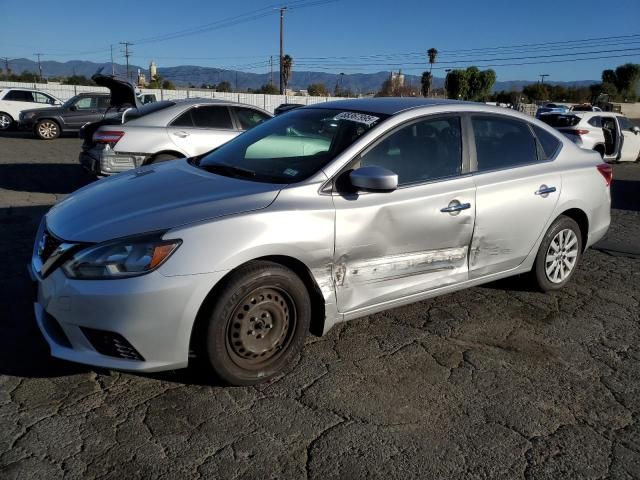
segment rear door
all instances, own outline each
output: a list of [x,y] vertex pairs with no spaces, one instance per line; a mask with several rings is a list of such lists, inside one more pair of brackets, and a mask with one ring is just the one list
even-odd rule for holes
[[241,133],[234,126],[229,108],[225,105],[202,105],[192,107],[172,121],[167,128],[169,136],[178,149],[188,156],[198,155],[210,151]]
[[2,110],[12,116],[15,121],[18,121],[19,113],[23,110],[37,108],[40,106],[35,103],[33,92],[24,90],[14,89],[16,90],[11,90],[6,93],[3,99],[3,105]]
[[629,119],[623,116],[617,116],[619,130],[622,135],[622,143],[620,157],[620,161],[634,161],[638,158],[640,151],[640,135],[634,130],[634,126]]
[[[473,177],[476,187],[476,219],[469,260],[470,278],[475,278],[512,269],[520,265],[529,254],[542,234],[553,212],[561,191],[561,174],[554,170],[552,161],[560,147],[560,142],[551,134],[538,127],[532,128],[529,123],[512,117],[482,114],[471,116],[476,155],[472,161]],[[534,136],[534,129],[544,143]],[[546,151],[541,144],[547,144]]]

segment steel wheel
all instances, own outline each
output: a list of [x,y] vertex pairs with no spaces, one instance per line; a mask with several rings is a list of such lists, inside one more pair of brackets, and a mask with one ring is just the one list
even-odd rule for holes
[[39,122],[36,128],[38,136],[43,139],[56,139],[59,135],[59,128],[58,124],[54,121],[48,120],[44,120]]
[[577,262],[578,254],[578,239],[573,230],[567,228],[560,231],[554,236],[547,250],[545,260],[545,270],[548,280],[556,284],[561,283],[570,276]]
[[287,293],[280,289],[267,286],[257,288],[244,297],[238,304],[233,313],[227,329],[226,342],[227,350],[235,363],[242,368],[255,369],[277,357],[290,341],[296,324],[296,313],[293,301]]
[[11,126],[13,121],[11,117],[8,114],[4,113],[0,113],[0,130],[8,130]]

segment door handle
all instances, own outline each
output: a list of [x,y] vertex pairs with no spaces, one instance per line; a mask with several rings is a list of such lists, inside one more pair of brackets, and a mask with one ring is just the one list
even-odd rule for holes
[[552,186],[548,186],[544,184],[539,187],[539,189],[535,192],[533,192],[537,195],[539,195],[544,197],[548,196],[548,194],[555,192],[556,192],[556,187]]
[[179,137],[181,138],[185,138],[189,136],[190,135],[188,132],[182,131],[176,131],[178,132],[174,132],[174,135]]
[[459,201],[455,200],[451,202],[448,206],[441,209],[439,210],[443,213],[447,213],[456,214],[460,211],[465,210],[471,208],[471,204],[469,203],[460,203]]

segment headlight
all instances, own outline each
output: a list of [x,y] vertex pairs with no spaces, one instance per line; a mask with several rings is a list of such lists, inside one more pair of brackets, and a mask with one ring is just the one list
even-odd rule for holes
[[181,244],[181,240],[162,240],[157,238],[137,237],[91,246],[74,254],[74,256],[63,265],[63,270],[68,277],[79,279],[117,279],[143,275],[152,271],[159,267]]

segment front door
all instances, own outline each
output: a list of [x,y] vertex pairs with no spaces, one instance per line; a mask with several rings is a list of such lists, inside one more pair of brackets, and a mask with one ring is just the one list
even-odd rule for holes
[[75,101],[74,104],[69,106],[69,110],[63,114],[63,118],[66,125],[73,129],[78,129],[88,122],[92,122],[100,119],[98,107],[98,96],[82,96]]
[[471,120],[476,148],[476,161],[474,179],[476,187],[476,219],[469,260],[470,278],[475,278],[512,269],[520,265],[529,254],[542,234],[554,210],[561,191],[561,175],[552,169],[549,162],[559,147],[559,141],[549,133],[535,126],[539,136],[546,136],[538,141],[532,130],[526,122],[500,115],[474,115]]
[[393,131],[366,151],[351,167],[375,165],[386,168],[398,174],[399,189],[388,193],[334,193],[336,220],[334,271],[338,307],[341,312],[349,312],[420,293],[432,289],[465,281],[468,277],[467,256],[474,225],[475,209],[475,187],[470,176],[464,176],[461,119],[456,116],[435,117],[431,116],[405,125]]

